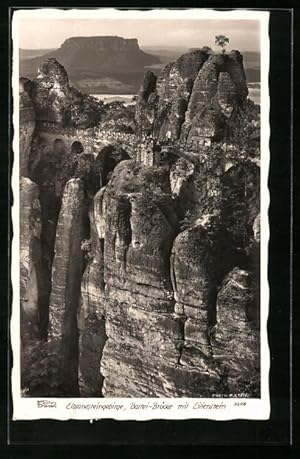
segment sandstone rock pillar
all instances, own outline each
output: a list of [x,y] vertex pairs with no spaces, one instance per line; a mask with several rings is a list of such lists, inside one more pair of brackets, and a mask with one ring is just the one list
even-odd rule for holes
[[66,384],[69,384],[71,392],[76,393],[78,354],[78,348],[77,313],[80,294],[80,287],[83,268],[83,258],[81,248],[81,243],[85,236],[87,211],[86,206],[83,182],[79,179],[71,179],[66,185],[64,190],[61,209],[58,220],[55,245],[55,253],[52,268],[52,289],[50,298],[49,313],[49,339],[57,342],[58,351],[62,356],[64,373],[66,378]]
[[40,320],[39,301],[43,290],[42,279],[41,252],[41,244],[40,240],[41,226],[41,212],[39,198],[39,186],[27,178],[21,177],[20,192],[21,199],[20,212],[20,283],[21,309],[21,329],[22,345],[25,346],[28,341],[39,338],[40,326]]

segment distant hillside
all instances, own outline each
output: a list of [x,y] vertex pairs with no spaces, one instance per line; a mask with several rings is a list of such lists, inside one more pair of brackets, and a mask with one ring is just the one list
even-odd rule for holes
[[252,68],[259,69],[260,67],[260,54],[259,52],[251,51],[244,51],[243,53],[244,63],[247,67]]
[[179,47],[173,46],[173,47],[147,46],[143,46],[142,49],[146,52],[156,56],[159,57],[160,61],[164,64],[173,61],[177,60],[180,56],[189,51],[189,49],[190,48],[181,46]]
[[36,76],[38,66],[46,59],[50,57],[56,58],[66,69],[70,76],[71,81],[75,83],[81,89],[93,88],[105,92],[111,92],[117,81],[118,90],[122,92],[135,92],[141,81],[144,71],[145,66],[160,63],[159,58],[144,52],[139,47],[137,39],[126,39],[114,36],[98,36],[96,37],[73,37],[66,40],[59,49],[47,53],[30,59],[21,57],[20,68],[20,75],[30,78]]
[[52,48],[48,49],[24,49],[20,48],[19,51],[19,55],[20,59],[30,59],[50,53],[56,50]]

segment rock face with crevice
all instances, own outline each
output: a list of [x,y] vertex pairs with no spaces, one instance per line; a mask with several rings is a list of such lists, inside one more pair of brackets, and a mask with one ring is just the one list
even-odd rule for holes
[[[103,396],[124,396],[128,394],[144,396],[162,393],[162,381],[150,384],[151,376],[148,372],[157,372],[156,366],[172,366],[176,364],[179,354],[180,324],[172,312],[174,302],[171,287],[168,262],[176,226],[176,216],[173,208],[170,191],[165,174],[157,168],[147,170],[131,161],[123,161],[116,169],[104,194],[109,210],[106,221],[104,249],[105,263],[104,270],[105,288],[107,300],[106,315],[106,331],[108,336],[101,361],[101,371],[104,377]],[[131,368],[130,358],[135,354],[136,368]],[[153,189],[150,195],[149,188],[151,184]]]
[[64,67],[54,58],[50,58],[39,66],[37,77],[28,84],[28,91],[34,105],[37,118],[39,122],[56,123],[65,126],[69,126],[82,127],[86,128],[96,124],[99,120],[101,115],[101,108],[97,101],[91,97],[84,95],[74,87],[70,85],[68,75]]
[[143,75],[145,66],[156,64],[160,62],[158,57],[147,53],[140,49],[137,38],[127,39],[116,36],[94,36],[89,37],[71,37],[65,40],[59,48],[43,55],[34,58],[21,60],[20,65],[22,75],[31,78],[34,76],[39,66],[46,60],[50,58],[54,58],[62,64],[66,69],[72,81],[76,82],[77,86],[84,91],[92,93],[112,93],[120,89],[119,93],[135,93]]
[[89,259],[81,280],[81,295],[80,306],[78,310],[78,324],[79,340],[78,344],[79,352],[79,364],[78,369],[80,394],[83,396],[100,396],[103,382],[103,377],[100,371],[100,363],[102,356],[103,348],[106,341],[105,320],[106,303],[104,273],[104,251],[105,211],[103,196],[106,187],[102,187],[95,196],[89,212],[90,226],[91,234]]
[[200,138],[221,140],[226,132],[227,119],[233,114],[234,110],[238,110],[242,106],[246,99],[248,92],[245,75],[242,63],[242,57],[238,51],[233,51],[228,55],[211,55],[206,61],[199,72],[193,86],[193,91],[188,104],[184,125],[182,129],[183,138],[189,143],[197,142]]
[[27,178],[29,173],[28,166],[31,147],[33,133],[35,128],[35,114],[33,102],[27,93],[24,88],[24,84],[26,84],[27,79],[20,79],[19,98],[19,127],[20,125],[19,134],[20,156],[20,175]]
[[251,393],[255,396],[259,396],[259,370],[260,366],[259,357],[260,356],[259,349],[258,330],[259,324],[257,320],[257,306],[250,272],[235,267],[224,279],[217,299],[217,316],[218,320],[212,342],[213,356],[219,363],[223,376],[224,389],[227,389],[231,393],[235,394],[240,392],[242,387],[246,393]]
[[151,72],[147,73],[140,91],[137,103],[137,122],[141,129],[147,128],[148,133],[152,129],[153,136],[161,140],[166,139],[176,140],[180,137],[180,133],[188,103],[197,74],[207,58],[206,52],[200,50],[188,53],[182,56],[175,62],[168,64],[161,72],[157,79]]
[[225,135],[230,137],[227,127],[232,116],[236,116],[246,100],[248,93],[242,55],[237,51],[232,51],[228,54],[214,54],[204,48],[183,55],[176,62],[168,64],[162,71],[157,79],[148,71],[140,91],[137,103],[137,123],[141,130],[146,127],[146,131],[152,134],[154,138],[160,141],[180,140],[190,148],[209,139],[220,141]]
[[43,268],[41,265],[41,211],[38,186],[28,178],[22,177],[20,185],[21,204],[20,209],[20,288],[21,310],[22,344],[24,347],[30,340],[39,338],[40,316],[40,304],[43,293]]

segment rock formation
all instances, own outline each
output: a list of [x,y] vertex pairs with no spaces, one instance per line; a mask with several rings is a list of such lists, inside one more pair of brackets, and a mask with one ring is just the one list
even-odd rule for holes
[[141,133],[145,133],[146,135],[151,134],[156,113],[157,98],[156,89],[156,84],[157,78],[153,72],[149,71],[145,73],[144,79],[139,92],[136,107],[135,114],[135,118],[138,128]]
[[83,269],[83,257],[81,249],[81,245],[86,236],[87,228],[87,204],[85,200],[83,181],[78,178],[69,180],[65,187],[56,231],[55,252],[52,268],[51,291],[49,310],[49,340],[55,340],[58,344],[58,352],[62,353],[64,357],[64,371],[66,374],[66,383],[70,384],[70,387],[76,387],[77,375],[77,362],[76,358],[78,337],[76,332],[77,324],[77,314],[80,296],[80,286]]
[[22,341],[24,347],[30,340],[39,338],[40,314],[40,304],[43,293],[43,269],[41,255],[41,211],[39,197],[39,187],[28,178],[22,177],[20,185],[20,194],[21,198],[20,207],[20,287],[21,309]]
[[142,130],[146,118],[148,122],[147,131],[152,133],[153,137],[161,141],[176,140],[180,138],[190,146],[197,148],[198,144],[206,141],[221,140],[224,136],[229,119],[245,102],[248,93],[242,55],[237,51],[233,51],[228,55],[213,54],[206,49],[199,49],[181,56],[177,61],[166,66],[156,80],[150,74],[146,75],[144,82],[140,91],[137,103],[137,123]]
[[[40,66],[38,76],[31,82],[27,80],[21,108],[28,107],[28,116],[21,119],[23,165],[21,174],[28,174],[29,179],[23,179],[22,194],[25,203],[22,220],[27,225],[21,246],[28,259],[34,230],[27,222],[35,206],[42,221],[39,259],[45,272],[44,287],[45,305],[41,307],[34,273],[29,275],[29,264],[23,266],[22,298],[26,299],[31,291],[35,292],[31,300],[32,318],[42,309],[48,341],[63,358],[59,371],[69,395],[116,397],[199,397],[243,393],[259,397],[259,110],[248,99],[242,55],[237,50],[226,54],[215,54],[204,48],[186,54],[164,68],[158,78],[151,72],[145,73],[134,111],[119,104],[104,105],[74,89],[63,66],[52,58]],[[115,53],[139,52],[136,40],[128,43],[118,40],[111,44]],[[90,49],[90,42],[74,39],[64,44],[73,53],[75,49]],[[99,41],[92,51],[102,57],[104,43]]]
[[26,84],[26,79],[20,79],[19,99],[20,123],[19,135],[20,155],[20,175],[24,177],[28,177],[28,169],[29,157],[31,148],[32,138],[35,127],[35,114],[33,102],[27,93],[24,89],[24,84]]
[[89,92],[90,93],[112,93],[119,89],[119,93],[135,93],[143,75],[145,66],[156,64],[160,62],[158,58],[141,50],[139,47],[137,39],[125,39],[121,37],[113,36],[97,36],[93,37],[73,37],[66,39],[62,45],[57,50],[53,50],[41,56],[35,57],[31,59],[21,60],[21,75],[31,78],[35,75],[39,66],[45,61],[50,58],[54,58],[60,62],[66,69],[70,77],[77,87]]
[[103,377],[100,371],[100,364],[104,345],[106,341],[105,320],[106,301],[104,275],[104,248],[105,226],[106,211],[103,196],[106,187],[102,187],[95,196],[89,212],[91,234],[87,253],[88,262],[81,281],[81,302],[78,311],[79,353],[79,382],[80,394],[83,396],[100,396],[102,392]]
[[50,58],[39,66],[37,77],[31,83],[29,87],[29,93],[32,98],[37,118],[41,122],[61,124],[62,126],[88,127],[96,125],[100,118],[100,106],[95,99],[82,94],[76,89],[70,85],[68,75],[64,67],[54,58]]
[[[150,73],[146,74],[144,82],[141,89],[137,103],[137,122],[143,129],[144,119],[147,118],[152,128],[154,137],[160,139],[170,139],[175,140],[179,138],[180,132],[188,102],[193,86],[194,81],[200,69],[207,58],[207,54],[203,50],[198,50],[181,56],[176,62],[168,64],[162,71],[157,79]],[[155,115],[149,117],[151,110]]]

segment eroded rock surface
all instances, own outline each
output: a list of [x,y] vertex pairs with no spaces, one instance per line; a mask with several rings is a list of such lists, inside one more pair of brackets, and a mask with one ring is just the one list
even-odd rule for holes
[[255,319],[257,316],[257,306],[253,288],[251,288],[251,274],[244,270],[234,268],[223,281],[222,286],[218,294],[217,303],[217,325],[214,331],[212,342],[212,346],[214,358],[218,360],[220,365],[223,378],[222,380],[225,388],[231,393],[238,393],[240,392],[251,393],[255,396],[259,396],[259,369],[260,365],[259,360],[259,339],[258,324]]
[[85,95],[69,84],[69,80],[68,75],[64,67],[54,58],[50,58],[39,66],[37,77],[31,83],[29,92],[33,102],[38,122],[57,123],[63,126],[87,127],[95,125],[99,121],[101,114],[101,105],[93,98]]
[[35,113],[33,103],[31,99],[27,93],[24,88],[24,83],[26,86],[26,79],[20,79],[19,99],[20,111],[19,118],[20,116],[19,123],[20,128],[19,131],[20,161],[20,176],[28,177],[29,172],[28,170],[28,166],[31,147],[32,138],[35,127]]
[[20,207],[20,281],[21,315],[22,339],[24,347],[31,339],[38,339],[40,336],[40,304],[43,294],[43,267],[41,263],[41,211],[39,197],[39,186],[27,178],[22,177],[20,185],[21,204]]
[[[127,394],[131,396],[163,393],[162,382],[157,381],[146,387],[157,368],[176,365],[179,356],[180,324],[173,312],[174,301],[171,286],[168,261],[176,228],[176,219],[165,171],[158,168],[147,169],[130,161],[123,161],[115,170],[104,194],[110,212],[106,216],[104,249],[105,263],[104,269],[105,289],[107,301],[105,326],[108,339],[105,345],[101,362],[101,371],[104,376],[103,396],[121,396]],[[136,368],[131,368],[130,359],[136,360]],[[138,326],[143,323],[143,327]]]
[[145,72],[146,73],[138,95],[135,112],[135,118],[137,125],[138,131],[145,134],[151,134],[156,113],[157,105],[157,99],[156,86],[157,78],[152,71]]
[[137,100],[136,119],[139,128],[148,134],[152,134],[154,138],[161,142],[169,142],[179,139],[190,148],[196,149],[201,145],[212,140],[219,141],[225,136],[231,135],[227,128],[230,117],[236,116],[246,100],[248,93],[242,55],[237,51],[232,51],[228,54],[215,54],[204,48],[183,55],[175,62],[166,65],[157,78],[149,71],[146,75]]
[[154,137],[161,140],[167,139],[174,140],[179,139],[181,127],[183,123],[189,99],[197,73],[207,58],[207,53],[201,50],[197,50],[183,55],[175,62],[166,65],[157,79],[154,75],[149,72],[146,74],[144,82],[141,88],[137,104],[137,121],[142,127],[146,126],[147,132],[150,132],[152,127]]
[[31,78],[36,72],[39,66],[48,58],[55,58],[65,67],[70,77],[76,84],[79,89],[85,92],[102,94],[110,90],[112,84],[114,88],[118,88],[120,94],[129,93],[136,93],[143,75],[145,66],[160,63],[159,57],[146,53],[140,49],[137,38],[127,39],[116,36],[94,36],[92,37],[71,37],[65,40],[59,48],[43,55],[30,59],[21,59],[20,66],[20,73],[24,76]]
[[107,338],[105,328],[106,303],[104,275],[104,243],[105,221],[105,212],[103,198],[105,187],[96,194],[89,212],[91,235],[87,256],[88,260],[81,282],[81,301],[78,313],[79,351],[79,386],[81,396],[101,396],[102,391],[103,377],[100,371],[100,364],[102,356],[103,348]]

